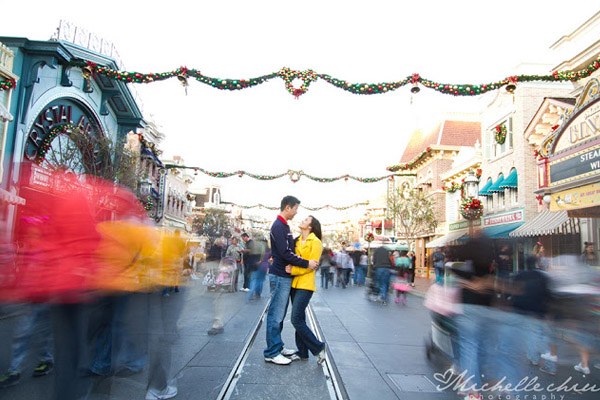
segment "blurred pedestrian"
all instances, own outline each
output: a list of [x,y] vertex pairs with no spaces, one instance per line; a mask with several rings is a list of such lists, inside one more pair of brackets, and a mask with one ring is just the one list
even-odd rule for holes
[[263,286],[266,275],[272,262],[272,256],[268,244],[266,240],[263,239],[257,242],[261,249],[261,253],[262,255],[260,260],[255,271],[251,275],[249,298],[251,300],[255,300],[260,298],[262,294]]
[[533,251],[536,261],[536,268],[544,271],[548,269],[549,264],[548,259],[546,255],[545,249],[542,243],[538,241],[535,245]]
[[331,250],[328,248],[324,248],[321,256],[319,262],[319,268],[321,279],[321,288],[328,289],[328,286],[330,278],[330,271],[332,267],[332,263]]
[[435,251],[432,255],[432,260],[435,271],[436,279],[436,283],[442,285],[444,284],[444,270],[445,256],[440,247],[437,247]]
[[581,261],[585,264],[591,266],[598,266],[599,264],[597,255],[594,250],[594,246],[593,242],[586,242],[588,241],[584,242],[584,250],[581,256]]
[[522,326],[525,327],[525,342],[527,350],[527,358],[532,365],[539,365],[541,360],[541,356],[548,348],[548,339],[550,330],[546,320],[549,304],[551,298],[550,285],[550,277],[538,267],[537,260],[533,254],[526,258],[525,266],[525,270],[516,274],[512,282],[510,293],[511,293],[511,304],[515,312],[524,316],[524,322]]
[[356,284],[359,286],[364,286],[365,284],[368,265],[368,260],[367,251],[364,249],[360,251],[360,256],[359,260],[358,265],[355,266],[355,270]]
[[[149,316],[148,320],[149,350],[149,371],[146,396],[146,400],[156,400],[167,399],[177,396],[177,386],[175,378],[171,376],[172,347],[178,336],[177,323],[185,301],[185,291],[182,287],[182,292],[179,296],[164,297],[157,291],[149,295]],[[186,243],[178,229],[174,233],[163,231],[159,245],[159,261],[162,267],[163,285],[168,286],[179,286],[184,280],[183,260],[186,255]]]
[[344,289],[350,284],[350,276],[352,271],[354,271],[354,266],[352,258],[348,253],[346,249],[342,249],[338,254],[337,263],[340,269],[340,280],[341,284]]
[[236,269],[233,273],[233,285],[234,291],[238,291],[238,287],[239,277],[242,272],[242,254],[241,249],[239,245],[239,241],[238,237],[234,236],[231,239],[231,244],[227,248],[225,255],[225,257],[230,258],[235,261],[236,265]]
[[[11,349],[11,356],[8,371],[0,376],[0,388],[4,388],[18,384],[21,379],[21,375],[24,364],[29,352],[37,348],[37,354],[38,363],[33,372],[32,377],[39,377],[44,376],[54,371],[53,340],[53,334],[51,328],[50,309],[47,304],[27,304],[22,306],[21,312],[16,318]],[[33,338],[39,338],[38,343],[34,343]]]
[[[465,260],[467,272],[463,274],[460,282],[463,313],[456,316],[456,324],[459,337],[459,366],[466,374],[469,384],[476,388],[481,388],[482,384],[481,368],[486,354],[486,350],[490,345],[490,334],[492,322],[490,315],[490,308],[493,298],[493,279],[490,279],[490,267],[493,257],[492,247],[489,239],[477,238],[472,238],[465,245],[461,246],[459,258]],[[469,395],[479,396],[474,389]],[[438,256],[437,261],[442,257]],[[441,253],[438,248],[437,253]]]
[[378,291],[378,295],[377,300],[383,304],[387,304],[392,265],[390,259],[390,253],[383,245],[374,250],[373,259],[373,266],[375,274],[376,287]]
[[[33,373],[34,377],[44,376],[53,371],[54,367],[54,347],[53,334],[51,328],[50,308],[48,304],[34,304],[30,303],[21,305],[21,311],[16,318],[11,348],[11,356],[7,372],[0,376],[0,388],[16,385],[20,382],[23,366],[29,352],[33,349],[37,349],[38,364]],[[43,250],[43,234],[41,225],[46,221],[42,218],[28,217],[30,218],[20,220],[27,240],[22,242],[21,246],[16,246],[19,260],[23,263],[37,263],[42,262]],[[28,268],[28,265],[21,265],[21,268]],[[33,342],[35,338],[39,338],[38,343]]]
[[409,280],[408,278],[411,287],[415,286],[414,282],[416,273],[416,257],[414,252],[409,250],[408,255],[408,256],[410,260],[409,275]]
[[[244,232],[241,237],[245,244],[245,248],[241,251],[243,254],[243,266],[244,274],[243,272],[244,281],[242,290],[250,293],[251,277],[254,272],[257,271],[264,251],[263,247],[256,241],[251,238],[248,233]],[[250,299],[250,294],[247,299]]]

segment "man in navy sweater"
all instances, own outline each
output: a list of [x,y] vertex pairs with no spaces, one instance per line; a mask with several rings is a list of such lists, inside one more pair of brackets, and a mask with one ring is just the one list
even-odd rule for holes
[[265,361],[280,365],[288,365],[292,361],[286,357],[292,355],[297,351],[284,348],[281,334],[289,300],[292,278],[284,269],[289,264],[315,270],[318,266],[318,260],[305,260],[295,254],[295,243],[288,223],[297,213],[300,200],[293,196],[286,196],[281,200],[280,213],[271,228],[270,239],[273,262],[269,270],[269,279],[271,295],[271,300],[267,314],[266,329],[266,337],[267,347],[264,351]]

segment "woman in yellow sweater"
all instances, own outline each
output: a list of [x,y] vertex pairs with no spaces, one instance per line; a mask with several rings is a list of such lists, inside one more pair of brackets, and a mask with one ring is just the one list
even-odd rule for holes
[[[316,288],[315,273],[314,269],[291,266],[288,265],[285,270],[294,277],[292,281],[290,298],[292,302],[291,322],[295,329],[295,340],[298,351],[290,357],[293,360],[308,360],[308,350],[317,357],[317,362],[320,364],[325,361],[326,347],[325,343],[318,340],[306,323],[306,309]],[[319,261],[322,250],[321,236],[322,237],[320,222],[312,216],[308,216],[300,224],[301,235],[296,240],[295,250],[296,254],[305,259]]]

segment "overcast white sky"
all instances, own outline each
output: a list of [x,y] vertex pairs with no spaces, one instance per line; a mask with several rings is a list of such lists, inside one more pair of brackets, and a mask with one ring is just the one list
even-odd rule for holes
[[[484,83],[515,74],[515,66],[524,61],[543,62],[549,46],[600,10],[596,3],[588,0],[556,1],[442,1],[424,0],[413,2],[386,0],[356,1],[307,0],[298,2],[274,1],[193,1],[161,2],[110,0],[87,3],[69,0],[50,3],[36,0],[27,2],[3,1],[0,35],[47,40],[63,18],[115,43],[128,71],[163,72],[185,65],[212,77],[242,79],[274,72],[285,66],[298,70],[310,69],[354,82],[396,81],[416,72],[429,79],[450,83]],[[161,144],[165,156],[181,155],[188,164],[216,171],[243,170],[272,175],[294,168],[322,178],[347,173],[363,177],[386,175],[385,167],[396,163],[414,127],[426,128],[441,109],[460,110],[473,106],[473,102],[424,90],[412,98],[408,86],[386,95],[359,96],[340,90],[322,81],[313,82],[307,93],[297,100],[286,91],[282,80],[275,79],[257,87],[236,92],[220,91],[191,80],[187,96],[176,78],[163,82],[137,86],[146,114],[152,114],[168,138]],[[386,184],[336,183],[313,183],[304,178],[293,184],[288,178],[266,182],[235,177],[215,181],[223,187],[223,200],[248,205],[258,203],[277,206],[282,195],[295,194],[309,207],[331,204],[341,206],[363,201],[382,193]],[[211,180],[199,175],[200,187]]]

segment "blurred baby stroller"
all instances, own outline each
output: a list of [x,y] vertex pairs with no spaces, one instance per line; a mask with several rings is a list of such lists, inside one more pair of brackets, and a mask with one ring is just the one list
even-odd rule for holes
[[[437,361],[440,359],[435,356],[441,356],[442,360],[449,365],[453,365],[457,354],[458,342],[458,338],[457,331],[454,319],[455,315],[461,313],[460,294],[460,290],[455,284],[455,280],[447,272],[443,285],[435,283],[431,285],[427,292],[424,304],[431,312],[431,330],[426,340],[425,346],[427,359],[431,361]],[[459,262],[448,262],[445,266],[445,271],[459,271],[465,269],[465,263]]]
[[237,273],[237,265],[235,259],[229,257],[225,257],[220,260],[219,266],[210,268],[205,275],[202,283],[210,290],[218,291],[235,292],[235,283],[234,274]]

